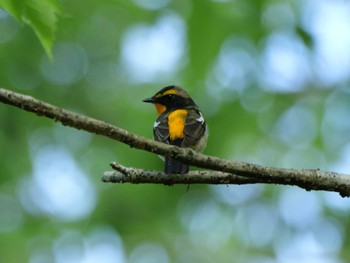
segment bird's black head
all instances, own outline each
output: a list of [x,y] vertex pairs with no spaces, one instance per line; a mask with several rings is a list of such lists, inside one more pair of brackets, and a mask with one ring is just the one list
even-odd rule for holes
[[153,96],[142,101],[149,103],[151,103],[155,104],[158,114],[160,114],[166,110],[171,110],[184,108],[194,106],[196,105],[185,90],[177,86],[172,85],[174,86],[169,86],[165,87],[158,92]]

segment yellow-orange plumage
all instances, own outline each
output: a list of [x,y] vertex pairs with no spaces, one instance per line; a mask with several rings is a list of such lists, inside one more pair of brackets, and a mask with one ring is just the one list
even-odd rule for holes
[[163,105],[158,103],[154,103],[155,106],[157,111],[158,116],[162,114],[166,109],[167,108]]
[[188,111],[183,109],[179,109],[181,110],[176,110],[169,114],[168,118],[169,134],[170,140],[175,141],[173,140],[180,139],[181,139],[185,137],[184,131],[186,119],[186,117],[188,113]]

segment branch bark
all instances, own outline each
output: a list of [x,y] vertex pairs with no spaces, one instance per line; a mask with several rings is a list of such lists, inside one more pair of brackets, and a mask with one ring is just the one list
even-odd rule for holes
[[[338,192],[344,197],[349,195],[347,191],[337,187],[338,182],[334,183],[333,187],[329,184],[323,184],[322,181],[332,178],[336,181],[344,181],[344,185],[347,185],[348,190],[350,183],[350,176],[331,172],[322,172],[317,169],[300,170],[301,175],[292,180],[292,176],[284,177],[271,176],[270,178],[260,178],[260,174],[253,175],[250,177],[242,176],[235,174],[218,171],[192,171],[186,174],[166,174],[161,171],[157,171],[134,168],[126,167],[115,162],[109,163],[114,170],[115,171],[107,171],[103,174],[102,181],[110,183],[133,183],[131,184],[148,183],[169,185],[178,184],[236,184],[240,185],[245,184],[254,184],[261,183],[298,186],[308,191],[313,190],[322,190]],[[287,169],[280,169],[283,170],[290,170],[292,175],[293,171],[298,171],[299,170]]]
[[[310,169],[304,170],[275,168],[248,163],[221,159],[217,157],[200,154],[190,149],[186,149],[168,145],[137,135],[105,122],[75,113],[44,102],[29,96],[14,92],[4,89],[0,89],[0,101],[37,114],[54,120],[60,122],[64,125],[89,132],[108,137],[126,144],[132,147],[161,155],[178,159],[190,165],[213,170],[250,179],[257,182],[266,183],[278,183],[298,186],[308,190],[322,190],[338,192],[342,196],[350,196],[350,176],[333,172],[324,172],[317,169]],[[180,176],[189,178],[186,184],[195,183],[206,183],[205,180],[201,181],[195,177],[191,177],[191,173]],[[146,182],[156,182],[150,180]],[[176,183],[174,178],[173,183]]]
[[133,183],[131,184],[148,183],[169,185],[180,184],[247,184],[262,183],[265,181],[252,178],[244,177],[228,173],[224,173],[219,171],[191,171],[186,174],[166,174],[161,171],[157,171],[142,169],[127,167],[124,166],[115,162],[109,163],[114,170],[115,171],[107,171],[103,173],[102,180],[103,182],[116,183]]

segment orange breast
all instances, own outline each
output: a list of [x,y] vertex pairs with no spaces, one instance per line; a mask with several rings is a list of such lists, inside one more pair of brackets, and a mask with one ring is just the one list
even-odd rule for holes
[[170,140],[182,139],[185,136],[184,131],[187,112],[186,110],[176,110],[169,114],[168,118],[169,134]]

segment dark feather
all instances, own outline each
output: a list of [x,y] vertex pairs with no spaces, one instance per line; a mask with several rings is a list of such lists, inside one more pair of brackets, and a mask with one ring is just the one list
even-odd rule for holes
[[205,133],[206,127],[204,121],[203,123],[198,121],[201,115],[200,115],[198,111],[192,111],[190,115],[189,113],[187,120],[186,118],[185,131],[185,136],[183,141],[181,145],[181,147],[190,147],[194,146]]
[[157,141],[163,142],[169,144],[169,129],[167,121],[167,114],[166,116],[160,115],[161,116],[157,119],[156,123],[158,123],[157,127],[153,129],[154,135],[154,139]]
[[189,170],[189,166],[175,159],[171,158],[165,158],[165,165],[164,172],[167,174],[183,174],[188,172]]

